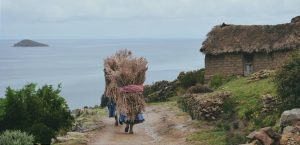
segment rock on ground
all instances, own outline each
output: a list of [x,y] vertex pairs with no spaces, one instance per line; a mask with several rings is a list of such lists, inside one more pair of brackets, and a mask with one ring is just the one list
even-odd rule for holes
[[280,120],[280,124],[287,124],[294,123],[300,121],[300,108],[295,108],[297,109],[288,110],[284,111],[281,116]]

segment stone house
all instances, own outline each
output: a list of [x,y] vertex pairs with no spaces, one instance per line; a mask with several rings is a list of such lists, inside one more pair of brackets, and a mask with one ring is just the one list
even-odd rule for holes
[[207,81],[212,76],[216,74],[220,74],[224,76],[233,75],[239,75],[246,76],[254,72],[264,69],[274,69],[282,65],[288,53],[300,48],[300,16],[293,18],[290,23],[274,25],[231,25],[224,24],[215,26],[207,35],[207,39],[203,43],[200,51],[205,54],[205,80]]

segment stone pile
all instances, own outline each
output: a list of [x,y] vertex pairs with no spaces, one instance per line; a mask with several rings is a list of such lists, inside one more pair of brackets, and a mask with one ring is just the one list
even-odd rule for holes
[[76,132],[87,132],[103,127],[103,123],[102,123],[101,119],[103,112],[103,111],[97,108],[91,109],[86,108],[84,109],[76,109],[72,111],[72,112],[73,117],[74,115],[75,121],[72,127],[71,131]]
[[282,131],[282,137],[280,143],[280,144],[285,145],[300,145],[300,108],[296,109],[294,109],[285,111],[283,112],[280,119],[280,123],[282,128],[281,133]]
[[255,81],[267,78],[272,75],[273,75],[275,71],[273,70],[262,70],[254,73],[248,78],[249,82]]
[[266,127],[256,131],[254,131],[247,136],[248,139],[250,139],[250,143],[247,145],[279,145],[281,136],[277,133],[270,127]]
[[269,94],[266,94],[261,96],[263,106],[262,108],[262,112],[266,113],[271,112],[278,111],[278,104],[277,99],[273,96]]
[[188,112],[189,112],[193,119],[215,120],[223,113],[223,109],[224,101],[230,96],[230,92],[212,92],[214,93],[196,94],[187,94],[181,98],[179,102],[181,103],[182,108]]
[[252,132],[246,137],[250,140],[248,144],[243,144],[246,145],[300,145],[300,108],[297,109],[287,110],[282,113],[280,120],[280,129],[277,134],[277,132],[273,131],[271,127],[269,127],[263,128],[257,131]]

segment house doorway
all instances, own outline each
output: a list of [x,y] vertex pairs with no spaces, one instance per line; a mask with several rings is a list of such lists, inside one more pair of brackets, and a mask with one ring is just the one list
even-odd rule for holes
[[248,76],[252,74],[254,70],[253,65],[253,54],[247,54],[249,53],[245,54],[244,54],[243,58],[244,56],[244,76]]

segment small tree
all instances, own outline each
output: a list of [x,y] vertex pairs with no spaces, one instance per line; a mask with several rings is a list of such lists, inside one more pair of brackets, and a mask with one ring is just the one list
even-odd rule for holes
[[[5,99],[1,98],[0,99],[0,123],[1,125],[1,121],[2,121],[5,114],[5,111],[4,113],[5,110],[4,111],[5,104]],[[1,126],[0,129],[1,131]]]
[[199,69],[201,70],[197,70],[185,72],[181,72],[177,78],[179,80],[180,86],[184,88],[188,88],[197,84],[204,84],[204,69]]
[[289,58],[285,63],[276,73],[275,78],[275,82],[279,96],[279,100],[281,101],[282,105],[282,109],[290,109],[294,107],[300,107],[300,51],[292,53],[289,57]]
[[35,141],[39,143],[46,144],[51,143],[51,138],[55,136],[59,130],[67,130],[72,126],[73,118],[70,113],[68,106],[65,101],[64,98],[59,95],[60,91],[60,84],[56,90],[50,85],[45,85],[41,88],[36,89],[36,84],[32,84],[25,85],[25,87],[19,90],[15,90],[9,87],[8,87],[6,91],[5,98],[4,111],[5,113],[1,122],[1,130],[12,129],[16,129],[28,132],[35,136]]

